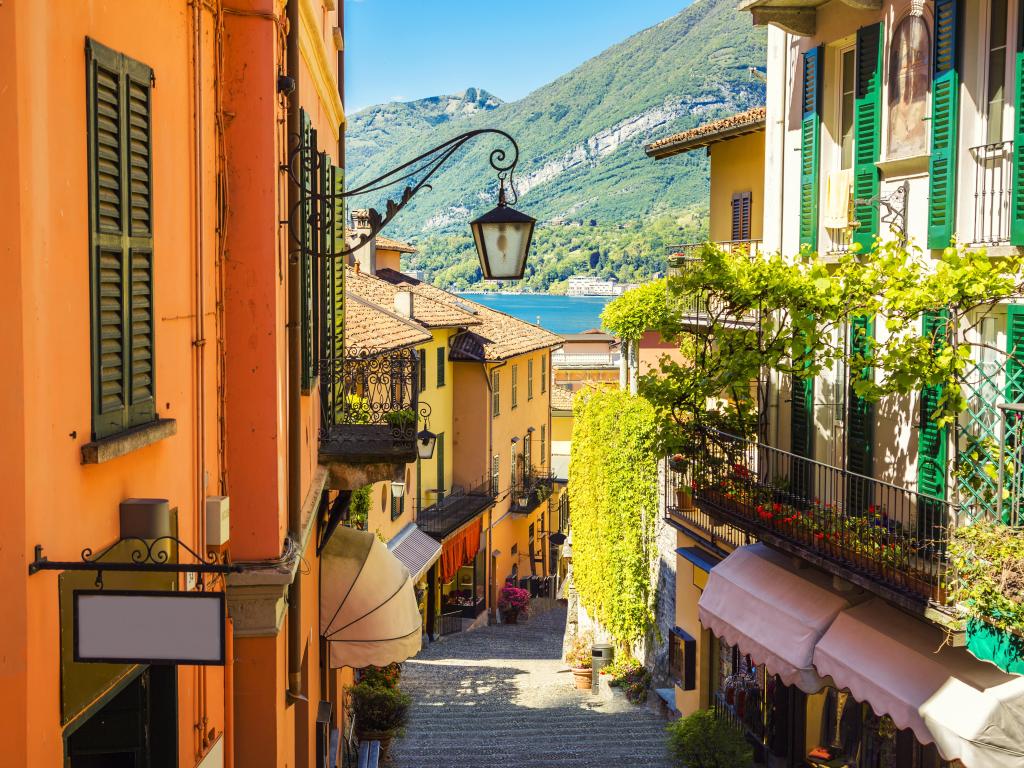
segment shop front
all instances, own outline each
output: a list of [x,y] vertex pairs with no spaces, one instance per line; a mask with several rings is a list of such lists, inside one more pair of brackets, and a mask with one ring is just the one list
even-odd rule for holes
[[789,559],[761,544],[741,547],[712,569],[697,607],[702,625],[716,636],[711,661],[711,700],[717,712],[745,733],[762,765],[826,768],[1000,768],[1024,765],[1019,745],[1024,735],[1024,677],[1009,675],[973,657],[965,648],[950,647],[941,629],[853,588],[836,588],[831,579],[810,567],[796,568]]
[[427,633],[433,639],[461,631],[478,619],[487,609],[486,592],[487,579],[486,550],[481,545],[483,534],[483,522],[481,517],[477,517],[441,541],[441,557],[427,575]]

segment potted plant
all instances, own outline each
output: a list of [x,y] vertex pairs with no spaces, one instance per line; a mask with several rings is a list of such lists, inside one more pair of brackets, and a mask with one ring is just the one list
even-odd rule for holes
[[677,768],[746,768],[752,764],[753,753],[740,731],[725,720],[717,716],[713,710],[701,710],[670,723],[668,727],[668,750],[671,764]]
[[573,674],[575,685],[578,690],[592,690],[592,637],[581,635],[574,639],[565,658]]
[[409,408],[388,412],[384,416],[385,422],[394,429],[404,431],[413,430],[417,421],[415,412]]
[[519,588],[511,584],[507,584],[502,587],[499,597],[498,606],[501,611],[503,622],[507,624],[516,624],[520,615],[527,617],[529,608],[530,594],[528,590]]
[[387,687],[367,680],[349,688],[357,738],[361,741],[380,741],[381,759],[385,759],[392,740],[395,736],[400,734],[407,722],[411,698],[396,687]]
[[646,703],[652,678],[650,673],[639,660],[627,654],[615,659],[612,663],[601,670],[602,674],[607,673],[610,677],[609,686],[614,689],[620,689],[624,691],[627,701],[635,705]]

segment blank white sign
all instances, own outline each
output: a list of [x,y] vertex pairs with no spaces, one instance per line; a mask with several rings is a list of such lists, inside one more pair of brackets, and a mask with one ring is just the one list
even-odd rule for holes
[[75,661],[89,662],[224,665],[224,593],[170,592],[80,591],[74,592],[75,610]]

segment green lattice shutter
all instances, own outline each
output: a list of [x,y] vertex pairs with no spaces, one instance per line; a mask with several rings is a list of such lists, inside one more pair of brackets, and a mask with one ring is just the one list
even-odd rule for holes
[[[938,426],[934,417],[943,393],[941,385],[922,388],[920,395],[917,472],[918,493],[938,499],[946,499],[947,489],[948,442],[946,428]],[[924,540],[942,540],[941,527],[947,522],[941,519],[942,506],[921,498],[919,502],[918,523],[918,534]],[[948,343],[948,310],[925,312],[922,318],[922,335],[931,340],[932,349],[938,350]]]
[[[334,358],[341,361],[344,357],[345,278],[345,261],[343,257],[338,256],[333,259],[334,267],[332,290],[332,329],[331,350]],[[334,195],[333,208],[335,253],[339,253],[345,249],[345,204],[342,195],[344,191],[344,168],[334,167]]]
[[[1014,135],[1013,156],[1011,216],[1010,240],[1013,245],[1024,245],[1024,96],[1024,48],[1024,34],[1019,33],[1017,39],[1017,49],[1015,55],[1014,77],[1015,81]],[[1024,26],[1024,13],[1022,13],[1022,26]]]
[[[847,434],[847,470],[861,476],[873,477],[874,408],[871,402],[857,395],[853,386],[854,376],[866,381],[874,374],[871,366],[865,366],[858,372],[851,371],[848,395]],[[873,319],[866,316],[857,316],[851,323],[850,349],[854,359],[870,357],[874,334]],[[857,478],[852,478],[847,488],[847,506],[850,511],[863,514],[874,500],[870,497],[871,483]]]
[[1006,401],[1012,403],[1019,403],[1024,402],[1024,305],[1008,305],[1007,310],[1007,351],[1008,355],[1005,368],[1006,374]]
[[930,175],[930,195],[928,213],[928,248],[945,248],[949,245],[954,232],[954,212],[956,189],[956,172],[958,121],[958,92],[959,88],[958,57],[959,18],[958,20],[958,0],[935,0],[935,36],[933,66]]
[[821,115],[821,91],[823,50],[820,46],[804,53],[803,65],[801,139],[800,216],[799,228],[800,244],[809,246],[812,250],[817,248],[819,193],[819,158]]
[[[876,165],[880,155],[881,79],[881,40],[882,23],[858,29],[856,48],[856,77],[854,125],[855,145],[853,195],[856,200],[867,201],[879,194],[879,171]],[[870,251],[879,232],[879,212],[877,206],[865,202],[854,206],[854,217],[859,224],[853,232],[853,242],[860,245],[862,252]]]
[[87,39],[87,113],[90,232],[90,264],[93,438],[100,438],[155,419],[155,380],[153,282],[151,86],[153,74],[151,68]]
[[300,210],[299,234],[300,238],[300,339],[302,360],[301,371],[301,389],[307,394],[312,386],[314,360],[313,339],[312,285],[313,281],[313,253],[316,243],[316,234],[313,226],[315,177],[312,171],[316,133],[312,128],[308,115],[303,109],[300,113],[301,145],[299,162]]

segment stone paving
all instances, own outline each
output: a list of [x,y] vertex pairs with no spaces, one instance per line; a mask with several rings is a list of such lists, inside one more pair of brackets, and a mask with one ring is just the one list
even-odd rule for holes
[[405,737],[394,741],[391,750],[393,768],[584,768],[665,767],[665,721],[649,706],[636,707],[618,699],[605,700],[577,690],[560,657],[566,608],[560,607],[523,624],[492,626],[450,637],[431,645],[403,666],[402,688],[412,696],[413,704]]

